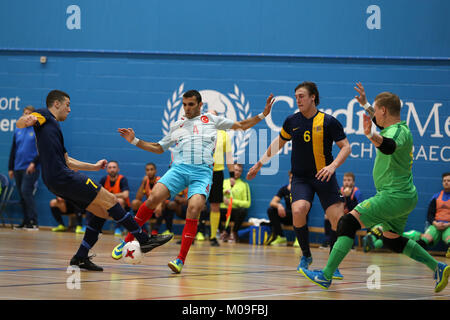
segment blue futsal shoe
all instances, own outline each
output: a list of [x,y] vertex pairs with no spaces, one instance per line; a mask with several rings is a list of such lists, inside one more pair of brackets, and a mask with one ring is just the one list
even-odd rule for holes
[[297,271],[300,272],[299,270],[303,268],[304,269],[308,269],[309,265],[311,265],[313,261],[312,256],[308,257],[302,256],[299,264],[297,268]]
[[184,264],[181,259],[178,258],[174,260],[169,262],[168,265],[173,272],[178,274],[179,273],[180,273],[184,265]]
[[448,283],[448,279],[450,275],[450,266],[446,265],[445,263],[439,262],[435,272],[434,274],[434,278],[436,281],[435,291],[436,293],[441,291],[445,288]]
[[324,275],[322,270],[311,271],[311,270],[300,268],[299,271],[302,275],[315,284],[324,289],[328,289],[332,282],[332,280],[328,280]]
[[339,280],[343,280],[344,276],[340,273],[339,269],[336,269],[333,275],[332,279]]

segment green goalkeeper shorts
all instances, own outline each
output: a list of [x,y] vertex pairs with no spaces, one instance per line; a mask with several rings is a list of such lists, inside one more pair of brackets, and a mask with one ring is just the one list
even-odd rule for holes
[[411,198],[399,198],[387,193],[379,192],[374,196],[357,205],[354,210],[360,213],[360,218],[366,228],[371,228],[377,224],[381,224],[384,231],[391,231],[400,235],[403,233],[409,214],[416,206],[418,199],[417,192]]

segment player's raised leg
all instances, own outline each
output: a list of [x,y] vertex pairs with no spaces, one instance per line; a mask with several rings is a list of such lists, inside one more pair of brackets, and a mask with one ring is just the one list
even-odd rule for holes
[[361,223],[357,217],[358,214],[355,210],[350,213],[345,215],[339,220],[337,228],[337,239],[331,252],[326,266],[323,270],[315,271],[308,270],[307,268],[300,268],[298,271],[308,279],[322,288],[327,289],[331,284],[333,275],[338,267],[345,257],[351,250],[357,230],[361,228]]
[[[337,226],[340,219],[344,214],[344,203],[342,202],[337,202],[332,205],[329,206],[326,210],[326,214],[329,219],[331,225],[330,236],[330,255],[334,245],[337,240]],[[333,279],[339,280],[343,280],[343,275],[341,273],[337,267],[333,275]]]
[[137,223],[130,213],[124,210],[117,201],[116,196],[102,187],[94,201],[87,207],[87,210],[93,212],[94,214],[104,218],[105,214],[113,218],[116,222],[120,223],[123,227],[133,234],[136,239],[140,244],[142,252],[145,253],[170,240],[173,237],[165,237],[161,236],[155,237],[149,237]]
[[[144,202],[140,206],[137,213],[134,218],[139,227],[142,227],[153,215],[155,208],[162,202],[170,196],[170,193],[168,189],[165,185],[161,183],[157,183],[152,190],[150,194],[148,199]],[[124,240],[113,249],[112,254],[113,259],[120,259],[122,256],[122,249],[126,242],[134,241],[135,237],[134,232],[128,232],[128,233]],[[174,236],[172,235],[166,242],[170,240]],[[156,236],[160,238],[162,236]]]

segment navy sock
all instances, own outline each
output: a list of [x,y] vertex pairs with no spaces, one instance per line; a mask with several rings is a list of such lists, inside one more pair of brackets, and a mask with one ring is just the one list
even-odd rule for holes
[[149,238],[148,236],[137,223],[129,211],[128,214],[120,205],[118,202],[116,205],[107,210],[109,214],[115,221],[123,226],[128,231],[133,234],[133,235],[139,243],[146,242]]
[[64,225],[63,219],[62,218],[62,213],[58,207],[50,207],[52,215],[59,225]]
[[330,228],[329,235],[330,252],[329,250],[330,254],[332,250],[335,243],[337,239],[337,232],[331,229]]
[[330,233],[332,230],[330,221],[327,219],[325,219],[324,222],[325,238],[325,240],[329,242],[330,240],[330,235],[331,235]]
[[311,255],[309,241],[309,230],[307,225],[304,226],[299,228],[294,226],[294,230],[299,244],[303,254],[303,256],[308,257],[312,256]]
[[102,218],[92,215],[87,226],[82,242],[75,256],[82,258],[87,257],[90,249],[94,246],[98,239],[98,236],[101,231],[104,224],[106,220]]

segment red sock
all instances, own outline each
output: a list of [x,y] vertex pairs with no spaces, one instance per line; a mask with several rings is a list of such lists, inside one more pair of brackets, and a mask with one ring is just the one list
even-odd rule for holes
[[177,258],[183,261],[184,264],[186,257],[191,245],[195,238],[197,231],[198,220],[196,219],[186,219],[186,221],[182,234],[182,239],[181,246],[179,254]]
[[[145,203],[146,202],[142,203],[138,210],[138,211],[134,218],[140,227],[142,227],[152,216],[154,212],[154,210],[149,208],[145,205]],[[124,240],[127,242],[133,241],[135,239],[133,235],[134,234],[128,233]]]

